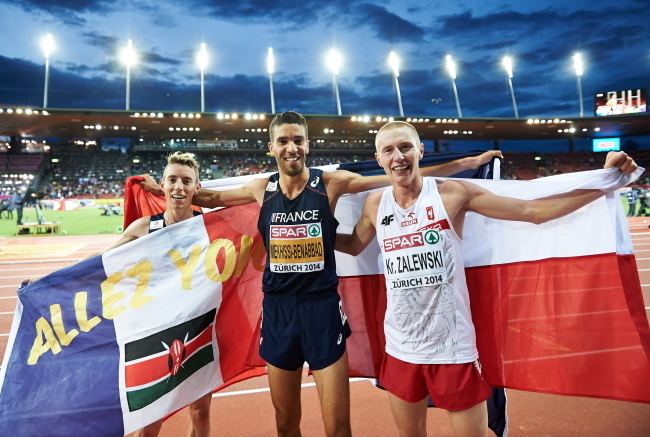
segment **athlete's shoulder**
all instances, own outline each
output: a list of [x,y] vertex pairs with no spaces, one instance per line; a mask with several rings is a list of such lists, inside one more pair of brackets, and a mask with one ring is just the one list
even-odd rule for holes
[[139,238],[149,233],[149,228],[152,218],[151,216],[146,216],[135,220],[125,229],[124,234],[126,236],[132,237],[134,239]]

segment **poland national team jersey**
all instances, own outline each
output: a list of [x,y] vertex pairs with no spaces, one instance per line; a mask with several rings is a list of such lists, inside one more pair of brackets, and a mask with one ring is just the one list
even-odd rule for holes
[[382,251],[387,292],[387,308],[384,323],[387,353],[403,361],[418,364],[466,363],[475,361],[478,357],[475,338],[475,332],[471,317],[468,293],[464,271],[461,240],[452,227],[442,202],[435,179],[424,177],[422,190],[416,202],[406,210],[396,204],[391,187],[383,192],[376,221],[377,238]]

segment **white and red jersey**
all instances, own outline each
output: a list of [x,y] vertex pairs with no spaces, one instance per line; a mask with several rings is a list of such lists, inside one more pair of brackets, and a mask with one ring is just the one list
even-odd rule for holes
[[384,325],[386,340],[386,352],[403,361],[419,364],[451,364],[473,362],[478,358],[474,327],[472,322],[462,254],[462,241],[452,226],[433,178],[424,178],[422,190],[416,202],[407,209],[403,209],[395,202],[392,188],[387,188],[382,195],[375,224],[377,237],[382,253],[387,292],[387,307]]

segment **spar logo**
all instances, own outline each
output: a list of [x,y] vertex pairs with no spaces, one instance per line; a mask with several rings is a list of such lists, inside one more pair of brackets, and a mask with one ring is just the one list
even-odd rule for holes
[[439,233],[435,230],[430,230],[426,232],[425,231],[424,238],[425,240],[428,244],[433,245],[439,242],[440,238],[440,237]]
[[[313,232],[311,228],[318,225],[311,225],[308,230],[308,225],[303,224],[301,225],[274,225],[270,226],[270,237],[273,239],[294,239],[307,238]],[[320,234],[320,231],[318,229],[318,234]]]
[[415,247],[420,247],[424,245],[424,241],[421,233],[419,232],[391,238],[384,239],[383,243],[384,251],[387,252],[398,250],[407,249]]
[[308,230],[309,236],[313,237],[317,237],[321,234],[321,230],[320,226],[316,225],[317,224],[313,224],[309,226]]

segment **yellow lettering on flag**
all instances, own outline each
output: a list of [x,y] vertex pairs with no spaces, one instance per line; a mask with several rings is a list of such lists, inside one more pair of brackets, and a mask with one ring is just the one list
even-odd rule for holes
[[52,327],[46,319],[41,316],[35,323],[36,336],[27,361],[27,365],[35,365],[40,357],[41,356],[48,351],[51,350],[54,355],[60,353],[62,349],[55,335]]
[[[236,250],[233,242],[227,239],[217,239],[211,243],[206,253],[204,264],[205,272],[209,279],[215,282],[226,282],[233,274],[236,262]],[[222,249],[224,252],[224,264],[222,272],[220,273],[217,267],[217,257]]]
[[72,340],[79,334],[79,331],[75,329],[72,329],[66,333],[64,325],[61,306],[58,304],[54,304],[50,306],[50,311],[52,323],[55,332],[58,338],[61,345],[65,346],[69,345]]
[[199,260],[201,253],[201,245],[194,245],[190,250],[189,256],[185,259],[180,252],[174,249],[168,251],[167,255],[171,258],[173,263],[179,270],[181,274],[181,288],[185,290],[191,290],[192,275]]
[[248,235],[242,235],[240,242],[240,250],[237,262],[237,267],[235,273],[235,277],[240,277],[245,269],[249,261],[251,254],[251,248],[254,242],[253,238]]
[[82,332],[88,332],[101,321],[100,317],[95,316],[88,320],[87,305],[87,291],[80,291],[75,294],[74,303],[75,312],[76,318],[78,325]]
[[125,292],[120,292],[115,290],[115,285],[121,281],[124,276],[122,272],[115,272],[107,277],[100,285],[102,292],[102,307],[103,317],[110,320],[122,313],[126,310],[126,306],[122,305],[116,305],[124,298]]
[[153,300],[153,297],[149,295],[145,295],[144,293],[148,286],[149,281],[151,277],[153,269],[153,264],[147,260],[142,260],[136,264],[127,271],[127,276],[137,278],[137,282],[135,292],[130,301],[130,307],[135,309],[140,307]]

